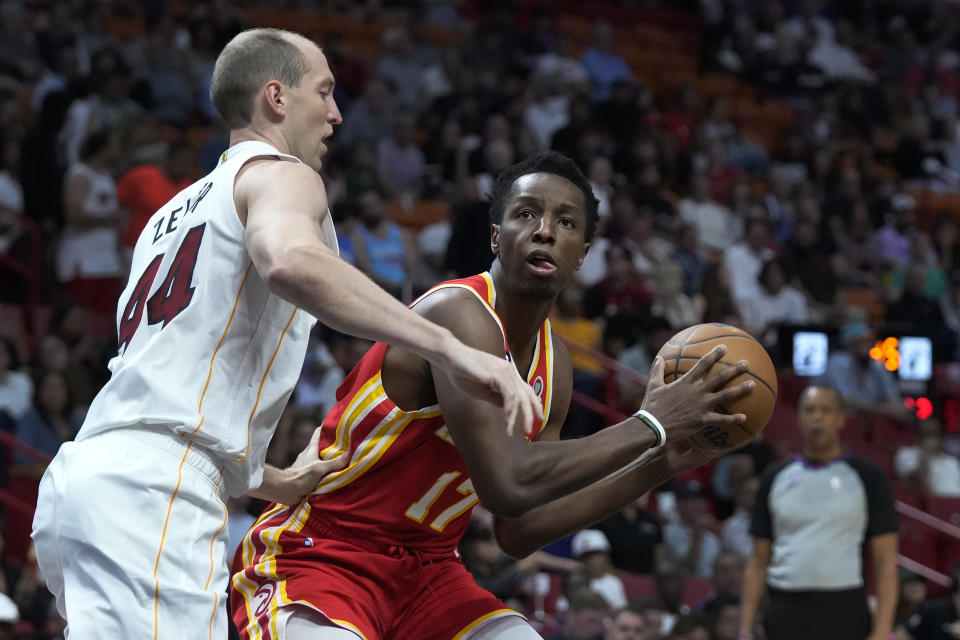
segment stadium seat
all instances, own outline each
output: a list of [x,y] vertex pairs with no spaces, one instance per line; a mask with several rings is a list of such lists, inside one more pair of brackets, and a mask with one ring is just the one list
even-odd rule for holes
[[894,478],[893,458],[893,454],[891,450],[886,447],[872,444],[861,443],[857,445],[850,445],[848,440],[850,450],[864,458],[868,459],[881,467],[889,478]]
[[777,400],[778,406],[784,404],[792,406],[796,406],[800,395],[805,388],[812,382],[812,378],[805,376],[800,376],[795,374],[789,370],[782,369],[777,371],[778,381],[778,396]]
[[909,488],[905,486],[895,478],[892,482],[892,487],[895,500],[897,500],[913,507],[926,510],[925,498],[920,492]]
[[801,440],[797,418],[796,410],[793,406],[779,402],[775,407],[770,420],[764,432],[764,440],[772,445],[779,457],[798,451],[800,447]]
[[[927,500],[928,510],[932,515],[945,521],[955,527],[960,527],[960,497],[951,497],[929,496]],[[960,560],[960,539],[943,532],[939,532],[937,545],[941,561],[940,570],[945,571],[954,563]]]
[[712,583],[709,579],[700,577],[690,577],[686,582],[683,594],[683,599],[684,603],[691,607],[694,607],[705,599],[713,589]]
[[640,596],[658,597],[658,592],[655,577],[647,575],[623,572],[618,574],[623,582],[628,601]]
[[891,450],[895,450],[901,446],[910,445],[914,444],[916,440],[916,435],[914,431],[899,423],[893,420],[881,417],[876,417],[871,420],[870,428],[871,434],[871,440],[874,445],[880,447],[885,447]]
[[933,568],[940,566],[940,559],[937,549],[937,532],[928,526],[906,517],[900,517],[901,526],[899,548],[901,554],[923,565]]
[[[33,513],[23,513],[17,512],[16,517],[8,517],[4,519],[3,532],[4,543],[3,560],[8,563],[15,565],[22,565],[26,562],[31,543],[30,536],[33,518]],[[29,474],[15,471],[8,475],[6,490],[31,505],[36,505],[38,491],[38,482],[35,477]]]

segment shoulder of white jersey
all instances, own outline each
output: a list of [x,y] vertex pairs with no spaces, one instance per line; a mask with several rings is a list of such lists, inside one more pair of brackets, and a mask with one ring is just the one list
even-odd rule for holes
[[234,145],[223,152],[214,171],[228,164],[237,166],[237,170],[250,161],[259,158],[274,158],[292,162],[301,163],[300,159],[295,156],[281,152],[273,146],[265,142],[259,141],[246,141]]

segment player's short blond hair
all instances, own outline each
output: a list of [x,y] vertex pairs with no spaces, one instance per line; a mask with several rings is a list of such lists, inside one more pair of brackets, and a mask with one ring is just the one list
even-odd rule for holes
[[298,34],[288,31],[270,28],[259,28],[244,31],[233,38],[222,50],[216,61],[211,79],[210,96],[216,109],[230,129],[238,129],[249,125],[252,119],[255,94],[269,81],[276,80],[287,86],[298,87],[309,66],[303,51],[296,43],[297,39],[307,40]]

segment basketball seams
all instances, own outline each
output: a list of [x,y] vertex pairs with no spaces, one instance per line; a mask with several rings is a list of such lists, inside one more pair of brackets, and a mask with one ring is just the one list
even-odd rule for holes
[[729,334],[720,334],[692,341],[687,340],[683,343],[686,345],[694,345],[699,344],[713,340],[716,340],[728,338],[736,338],[743,339],[754,342],[758,342],[754,337],[747,334],[739,333],[731,333]]
[[683,351],[689,341],[690,336],[697,332],[695,327],[690,330],[688,330],[681,343],[674,359],[674,372],[675,380],[679,375],[679,364],[681,359],[683,359]]
[[[710,323],[689,328],[669,339],[666,344],[674,350],[674,354],[665,358],[665,363],[671,361],[673,365],[670,371],[665,371],[665,381],[673,382],[685,373],[679,368],[682,360],[698,360],[705,354],[693,355],[685,355],[686,347],[716,341],[735,339],[743,339],[755,343],[756,339],[734,326],[720,323]],[[700,448],[715,452],[728,450],[715,448],[700,432],[689,436],[691,443]],[[744,373],[765,387],[771,394],[775,404],[777,397],[777,393],[771,384],[757,374],[748,370]],[[732,423],[746,436],[752,440],[758,436],[762,428],[755,433],[744,424]],[[730,332],[703,337],[702,329],[708,332],[716,328]],[[745,441],[728,449],[732,451],[746,445],[750,441]],[[719,364],[726,366],[733,366],[733,362],[719,360]],[[729,429],[729,425],[721,426],[732,436],[734,431]],[[716,410],[723,412],[727,409],[719,405]],[[773,380],[776,381],[776,373]]]
[[[676,379],[682,375],[683,375],[687,372],[679,372],[679,360],[699,360],[701,356],[683,356],[678,354],[678,355],[670,358],[676,361],[676,365],[674,371],[672,372]],[[777,394],[770,384],[756,374],[748,370],[743,375],[748,375],[761,384],[771,392],[776,402]],[[721,364],[725,366],[733,366],[735,363],[720,360],[715,364]]]

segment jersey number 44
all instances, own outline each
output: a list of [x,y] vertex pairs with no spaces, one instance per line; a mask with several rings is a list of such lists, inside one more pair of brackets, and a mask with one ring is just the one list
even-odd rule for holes
[[165,254],[161,253],[154,257],[138,280],[126,304],[118,325],[119,353],[123,353],[140,326],[145,308],[147,313],[147,322],[152,325],[161,323],[161,330],[190,304],[195,288],[191,285],[206,222],[189,230],[181,243],[162,283],[147,300],[147,295],[152,288]]

